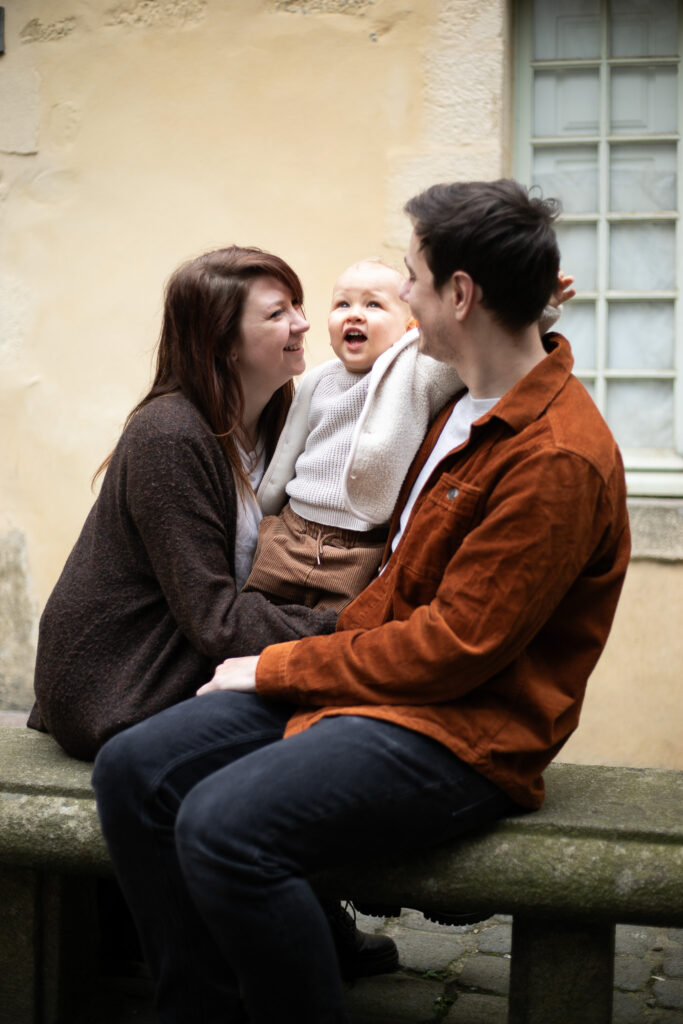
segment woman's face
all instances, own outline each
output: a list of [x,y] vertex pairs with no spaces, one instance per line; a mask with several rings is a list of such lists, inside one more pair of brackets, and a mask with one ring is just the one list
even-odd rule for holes
[[245,394],[251,389],[273,393],[294,376],[301,374],[305,369],[303,339],[309,327],[299,303],[295,301],[289,289],[274,276],[256,277],[251,284],[243,309],[239,339],[232,350]]

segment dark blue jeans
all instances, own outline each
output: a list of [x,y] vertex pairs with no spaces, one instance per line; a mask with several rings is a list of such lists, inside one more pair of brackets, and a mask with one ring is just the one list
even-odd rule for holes
[[364,716],[337,716],[324,720],[297,736],[281,738],[292,708],[249,694],[217,692],[183,702],[112,738],[97,757],[93,779],[103,830],[121,886],[135,919],[157,987],[157,1008],[165,1024],[274,1024],[340,1024],[347,1021],[343,989],[328,921],[306,877],[318,868],[380,854],[398,856],[408,850],[435,844],[496,818],[513,809],[508,797],[437,742],[410,730]]

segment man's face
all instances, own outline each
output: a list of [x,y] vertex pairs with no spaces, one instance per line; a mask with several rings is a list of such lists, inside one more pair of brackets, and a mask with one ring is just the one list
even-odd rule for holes
[[419,238],[413,230],[405,259],[409,274],[400,291],[401,298],[409,303],[412,315],[417,319],[420,331],[419,351],[442,362],[453,363],[453,341],[450,336],[453,318],[447,314],[453,308],[449,298],[451,291],[447,283],[439,293],[435,288],[432,273],[421,250]]

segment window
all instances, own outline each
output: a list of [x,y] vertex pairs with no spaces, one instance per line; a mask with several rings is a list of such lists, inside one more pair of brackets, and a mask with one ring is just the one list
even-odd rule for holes
[[607,419],[623,451],[630,494],[645,496],[683,496],[683,324],[678,300],[682,245],[678,228],[681,109],[679,59],[683,12],[677,0],[521,0],[517,5],[515,176],[562,200],[563,212],[557,226],[564,270],[575,275],[578,295],[565,307],[560,327],[572,343],[576,371]]

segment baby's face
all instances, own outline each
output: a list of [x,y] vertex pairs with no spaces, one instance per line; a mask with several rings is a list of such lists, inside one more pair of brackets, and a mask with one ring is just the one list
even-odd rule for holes
[[364,373],[370,370],[376,359],[405,333],[410,314],[408,305],[399,298],[399,290],[403,280],[400,273],[380,263],[362,262],[347,268],[337,280],[333,289],[331,309],[328,320],[331,347],[350,372]]

